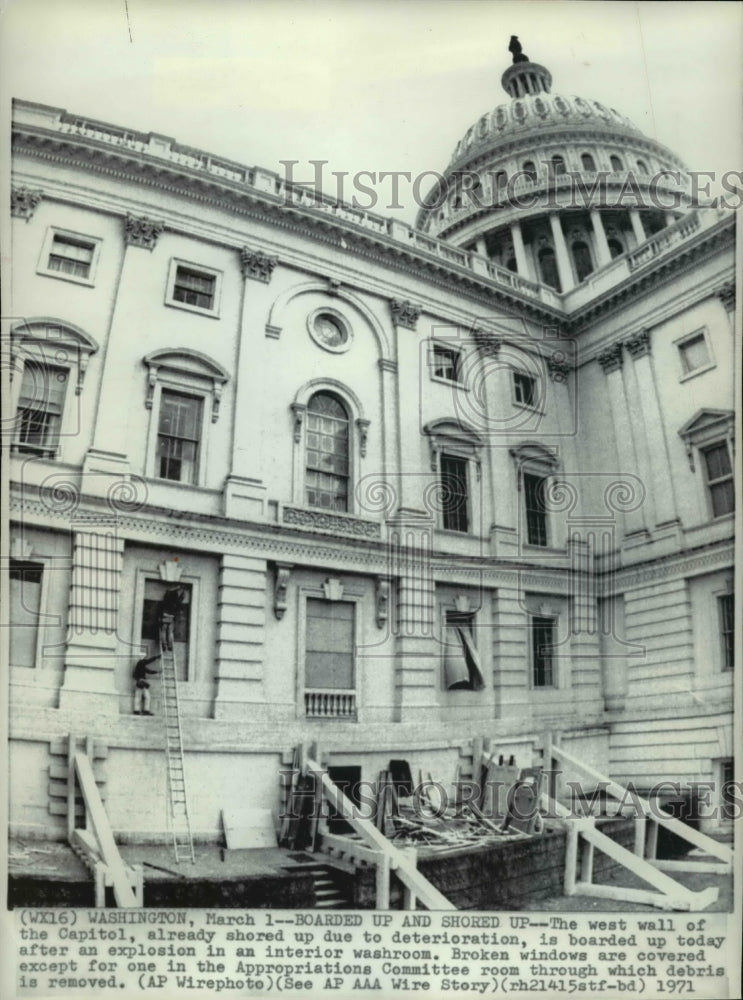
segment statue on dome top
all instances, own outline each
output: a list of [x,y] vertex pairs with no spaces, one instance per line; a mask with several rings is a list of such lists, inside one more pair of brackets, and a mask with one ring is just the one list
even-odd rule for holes
[[521,62],[528,62],[530,58],[525,54],[523,54],[522,47],[517,36],[512,35],[509,44],[508,49],[513,55],[513,63],[515,64]]

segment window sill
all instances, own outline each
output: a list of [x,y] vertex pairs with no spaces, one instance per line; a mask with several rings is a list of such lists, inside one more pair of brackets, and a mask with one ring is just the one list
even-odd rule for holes
[[514,408],[541,416],[545,416],[545,410],[539,407],[520,402],[513,398],[512,399],[512,404]]
[[468,392],[470,391],[468,386],[467,386],[461,381],[447,379],[439,376],[431,375],[430,380],[432,382],[459,389]]
[[78,276],[61,271],[47,269],[45,268],[38,268],[36,273],[41,276],[48,277],[70,282],[74,284],[89,287],[94,287],[96,281],[91,277],[84,277]]
[[716,363],[712,362],[679,376],[679,383],[683,383],[688,381],[717,367]]
[[185,311],[208,318],[217,319],[221,318],[217,310],[211,310],[170,299],[165,299],[164,306]]

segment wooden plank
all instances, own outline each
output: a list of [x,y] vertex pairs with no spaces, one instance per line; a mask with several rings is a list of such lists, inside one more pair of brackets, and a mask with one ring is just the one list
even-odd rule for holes
[[109,871],[117,904],[122,907],[137,907],[136,897],[131,885],[112,833],[106,812],[100,797],[89,759],[82,751],[76,751],[74,755],[74,765],[85,802],[87,814],[92,830],[99,844],[104,861]]
[[601,782],[606,789],[607,793],[620,800],[629,798],[638,804],[641,809],[657,823],[695,846],[700,848],[719,860],[732,863],[733,856],[730,848],[673,817],[663,815],[646,800],[636,793],[631,795],[627,789],[590,766],[585,764],[565,751],[553,745],[552,752],[554,757],[563,764],[567,764],[593,781]]
[[236,849],[264,848],[277,846],[271,810],[264,808],[240,807],[229,807],[222,810],[222,816],[227,848],[231,850]]
[[376,864],[375,881],[376,892],[375,905],[375,910],[384,910],[389,909],[390,903],[390,858],[380,851],[378,863]]
[[389,857],[391,866],[406,887],[419,898],[428,909],[452,910],[456,908],[417,870],[403,852],[393,846],[390,842],[371,822],[356,815],[356,810],[352,802],[343,794],[317,762],[308,757],[306,764],[307,770],[322,782],[326,798],[349,823],[356,832],[365,839],[368,845],[382,851]]
[[578,882],[576,888],[577,893],[603,898],[642,903],[663,909],[686,910],[702,910],[716,901],[719,894],[718,887],[710,887],[699,892],[689,892],[684,896],[663,895],[646,890],[610,885]]
[[686,860],[669,860],[653,859],[650,863],[661,871],[670,872],[702,873],[721,874],[729,874],[732,870],[732,865],[722,862],[710,862]]
[[567,836],[565,860],[564,880],[563,885],[565,895],[570,896],[574,895],[576,891],[576,869],[577,865],[579,832],[575,824],[569,824],[567,830]]

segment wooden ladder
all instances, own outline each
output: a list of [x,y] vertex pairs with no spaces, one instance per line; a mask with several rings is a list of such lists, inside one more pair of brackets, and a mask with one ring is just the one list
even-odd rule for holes
[[189,859],[193,864],[195,860],[189,813],[185,772],[175,651],[160,644],[162,671],[162,696],[170,807],[175,858],[177,863]]

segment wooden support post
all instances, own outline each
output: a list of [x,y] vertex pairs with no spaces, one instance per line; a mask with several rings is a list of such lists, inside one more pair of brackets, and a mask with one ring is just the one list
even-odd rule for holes
[[95,890],[95,906],[98,908],[104,908],[106,904],[105,899],[106,869],[105,865],[101,862],[96,862],[94,866]]
[[67,788],[67,825],[68,841],[71,837],[75,828],[75,776],[74,757],[77,738],[71,733],[68,738],[68,765]]
[[565,864],[564,883],[564,895],[569,896],[574,895],[576,890],[576,872],[578,849],[579,833],[577,825],[572,822],[568,824],[567,831]]
[[634,854],[641,858],[645,858],[645,846],[646,828],[647,824],[645,816],[637,816],[634,820]]
[[649,826],[647,833],[647,842],[646,855],[649,860],[655,860],[657,856],[658,833],[659,827],[657,822],[650,817]]
[[592,882],[593,874],[594,850],[594,845],[590,842],[584,840],[582,844],[581,861],[581,881],[588,882]]
[[[417,898],[415,892],[405,883],[403,883],[403,910],[416,910]],[[413,869],[417,868],[417,852],[415,848],[410,848],[403,850],[406,858]]]
[[481,737],[473,737],[471,745],[472,747],[472,772],[471,776],[473,781],[479,785],[480,781],[483,741]]
[[547,773],[548,778],[547,793],[550,799],[556,800],[556,777],[553,766],[554,760],[552,751],[553,749],[553,734],[551,730],[545,732],[543,743],[543,753],[544,769]]
[[380,853],[376,866],[376,893],[375,910],[385,910],[389,909],[390,903],[390,860],[387,855]]

